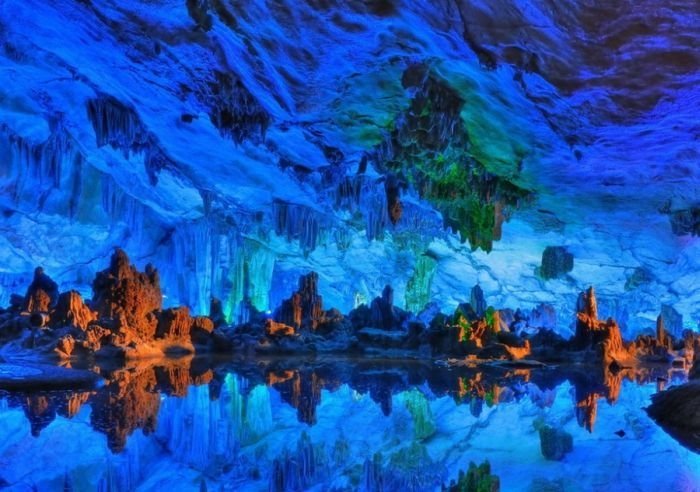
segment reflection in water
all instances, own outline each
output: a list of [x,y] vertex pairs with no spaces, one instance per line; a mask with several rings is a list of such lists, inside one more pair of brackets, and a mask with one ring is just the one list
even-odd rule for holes
[[[624,396],[623,388],[648,388],[676,376],[650,368],[612,372],[591,367],[562,367],[555,369],[488,366],[444,368],[427,362],[370,360],[244,360],[216,365],[200,359],[182,359],[157,365],[139,364],[118,368],[94,368],[105,378],[105,385],[88,392],[55,391],[30,394],[0,393],[8,409],[20,408],[28,420],[32,437],[40,436],[58,416],[79,421],[83,405],[87,407],[86,420],[94,430],[106,436],[106,442],[114,457],[82,482],[68,467],[62,481],[42,481],[45,490],[65,488],[67,477],[75,490],[81,490],[80,483],[108,490],[131,490],[137,485],[157,488],[138,463],[150,460],[195,482],[180,483],[181,488],[196,490],[218,482],[225,490],[304,490],[318,483],[341,490],[433,490],[452,480],[468,466],[469,447],[481,445],[475,435],[488,428],[498,406],[505,405],[504,414],[517,410],[506,431],[495,429],[491,446],[515,446],[519,439],[538,440],[532,419],[541,417],[557,427],[565,426],[569,412],[591,438],[577,437],[584,443],[599,438],[598,446],[610,446],[610,435],[595,436],[599,401],[614,405]],[[643,416],[632,413],[626,408],[618,425],[636,425],[632,432],[640,440],[649,436],[639,423]],[[499,454],[485,451],[469,457],[472,461],[499,460]],[[26,484],[27,476],[0,473],[1,480]],[[445,435],[445,426],[466,429],[460,437]],[[507,486],[509,470],[491,467]],[[568,410],[561,404],[563,391],[571,396]],[[378,413],[361,403],[367,394]],[[115,465],[121,452],[129,466]],[[575,462],[575,458],[562,460],[562,467]],[[0,445],[0,466],[5,451]],[[458,409],[467,409],[469,419]],[[511,461],[524,459],[512,454]]]

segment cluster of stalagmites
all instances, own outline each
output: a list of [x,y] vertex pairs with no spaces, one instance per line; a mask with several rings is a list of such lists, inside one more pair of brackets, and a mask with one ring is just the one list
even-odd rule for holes
[[191,316],[187,307],[162,309],[162,297],[157,270],[150,265],[146,266],[145,272],[140,272],[132,265],[124,252],[118,249],[112,256],[109,267],[97,274],[93,284],[93,298],[86,302],[77,291],[59,293],[57,286],[40,268],[36,269],[34,279],[24,296],[13,296],[10,308],[0,314],[0,340],[18,342],[25,348],[54,352],[64,359],[79,355],[138,357],[176,352],[193,352],[196,346],[204,346],[213,343],[214,322],[209,317]]
[[575,336],[567,341],[554,332],[556,314],[550,306],[541,305],[530,311],[504,309],[497,310],[487,304],[482,289],[477,285],[472,289],[469,301],[459,305],[450,316],[429,305],[422,313],[414,315],[394,305],[393,289],[389,286],[368,305],[362,304],[346,315],[335,309],[325,310],[318,289],[318,275],[312,272],[300,278],[298,289],[270,315],[259,312],[248,302],[243,301],[248,322],[234,327],[227,326],[220,302],[213,299],[209,316],[191,316],[188,307],[162,309],[162,297],[157,270],[148,264],[142,273],[132,266],[124,251],[116,250],[107,269],[98,273],[93,283],[93,298],[86,303],[76,291],[59,293],[56,284],[39,267],[25,296],[14,296],[11,307],[0,314],[0,340],[20,340],[24,347],[52,350],[61,357],[84,355],[138,357],[204,349],[230,352],[283,353],[336,352],[483,360],[536,358],[541,361],[599,361],[606,370],[618,371],[639,361],[673,363],[685,368],[692,362],[695,337],[690,331],[677,341],[665,331],[663,319],[659,317],[656,336],[644,335],[629,343],[623,342],[619,327],[613,319],[599,320],[593,287],[580,294],[577,307]]

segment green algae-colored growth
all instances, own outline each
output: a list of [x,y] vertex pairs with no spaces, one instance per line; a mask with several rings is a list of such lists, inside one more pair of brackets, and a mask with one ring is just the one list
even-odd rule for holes
[[405,298],[406,298],[406,309],[415,313],[420,312],[430,300],[430,293],[432,280],[437,264],[435,260],[428,256],[422,255],[416,260],[414,273],[407,283]]
[[[425,199],[434,205],[443,215],[445,225],[459,233],[462,241],[468,241],[473,251],[480,248],[488,252],[492,249],[493,241],[500,239],[500,226],[514,208],[531,194],[505,177],[491,172],[487,163],[475,157],[473,140],[461,116],[465,101],[460,94],[441,80],[426,72],[422,84],[417,88],[408,110],[396,117],[394,127],[388,137],[393,154],[378,165],[401,177]],[[518,164],[514,162],[509,171],[509,176]],[[520,151],[515,153],[517,160],[522,159]]]
[[404,394],[406,407],[413,418],[415,439],[424,439],[431,436],[435,433],[436,429],[431,409],[427,400],[423,393],[415,388]]

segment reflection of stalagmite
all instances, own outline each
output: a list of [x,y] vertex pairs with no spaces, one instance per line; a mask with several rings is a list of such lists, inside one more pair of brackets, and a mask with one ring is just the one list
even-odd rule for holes
[[144,433],[148,434],[154,431],[156,427],[158,411],[160,407],[160,395],[154,391],[157,384],[154,370],[144,370],[139,372],[121,371],[104,387],[100,389],[92,400],[91,424],[97,430],[107,435],[108,445],[113,452],[121,452],[125,447],[127,438],[135,429],[142,428]]
[[576,403],[576,414],[578,422],[581,426],[590,432],[593,432],[597,414],[597,402],[599,395],[596,393],[591,393],[584,398]]
[[67,393],[59,397],[57,412],[61,415],[69,419],[76,416],[84,404],[87,403],[92,394],[89,392],[85,392],[81,393]]
[[47,395],[34,395],[26,397],[23,403],[25,414],[30,422],[31,434],[35,437],[55,419],[56,415],[56,405]]
[[320,404],[321,398],[321,389],[323,386],[323,381],[312,371],[296,371],[293,377],[273,385],[280,393],[283,399],[293,407],[297,409],[299,421],[312,425],[316,423],[317,418],[316,413],[316,407]]
[[194,374],[191,365],[191,359],[179,359],[175,361],[164,361],[163,365],[156,366],[145,363],[117,371],[108,376],[108,383],[97,391],[91,402],[92,406],[91,423],[95,429],[106,434],[110,449],[115,452],[119,452],[124,448],[127,438],[135,429],[140,428],[147,434],[153,432],[156,427],[161,398],[159,392],[180,396],[187,395],[187,387],[193,384],[207,384],[214,374],[209,370],[198,375]]

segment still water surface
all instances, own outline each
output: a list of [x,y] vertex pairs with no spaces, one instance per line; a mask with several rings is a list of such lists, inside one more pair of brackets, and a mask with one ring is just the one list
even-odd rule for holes
[[[100,370],[106,381],[98,390],[21,393],[0,392],[0,489],[12,491],[72,491],[367,490],[441,490],[472,462],[489,462],[504,491],[700,491],[700,456],[679,445],[649,418],[644,409],[659,386],[679,384],[683,377],[649,370],[612,374],[583,367],[540,369],[491,367],[449,368],[426,362],[370,360],[316,360],[251,359],[215,364],[194,359]],[[541,448],[544,425],[566,442],[568,433],[574,446],[548,441],[558,456],[545,457]]]

